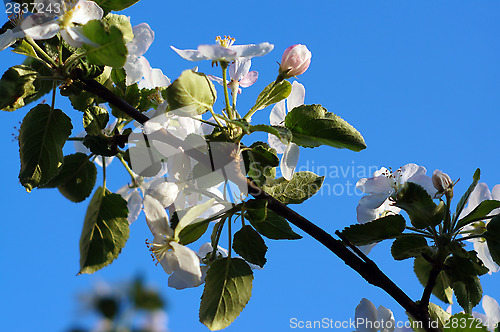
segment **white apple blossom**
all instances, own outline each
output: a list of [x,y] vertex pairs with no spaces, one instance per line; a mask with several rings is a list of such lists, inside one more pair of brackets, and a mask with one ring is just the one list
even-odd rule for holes
[[484,314],[479,313],[474,311],[472,314],[474,318],[479,319],[490,331],[494,331],[499,325],[500,321],[500,307],[497,301],[493,298],[487,295],[484,295],[482,301],[482,305],[484,312]]
[[377,310],[374,304],[365,298],[363,298],[355,309],[356,331],[361,332],[375,332],[379,331],[384,332],[390,332],[394,331],[395,327],[395,320],[392,311],[380,305]]
[[[290,94],[286,99],[279,102],[272,108],[270,115],[270,124],[276,126],[284,126],[284,121],[287,113],[296,107],[304,104],[305,94],[305,89],[303,85],[295,81],[292,83],[292,90]],[[299,154],[299,147],[295,143],[290,142],[286,145],[281,142],[275,135],[268,134],[268,141],[270,146],[276,150],[278,154],[283,154],[280,164],[280,169],[283,177],[288,180],[291,180],[293,174],[298,162]]]
[[172,49],[183,58],[190,61],[210,60],[215,61],[225,61],[230,62],[241,58],[245,58],[249,59],[253,57],[267,55],[275,46],[266,42],[258,44],[238,45],[233,45],[234,41],[234,38],[226,37],[225,38],[217,37],[216,40],[217,44],[209,45],[199,45],[197,50],[189,49],[185,50],[181,50],[171,46]]
[[165,87],[170,85],[170,80],[163,73],[160,69],[151,67],[147,59],[143,56],[151,45],[154,39],[154,32],[147,23],[142,23],[133,27],[134,38],[126,45],[128,52],[127,59],[124,67],[126,74],[126,85],[128,86],[137,83],[140,89],[144,88],[153,89],[157,87]]
[[[229,75],[231,79],[227,84],[234,96],[235,93],[241,94],[241,87],[245,88],[251,86],[257,81],[258,77],[258,71],[249,71],[251,64],[251,59],[241,58],[243,59],[236,59],[229,67]],[[221,85],[223,85],[223,79],[209,74],[209,78],[215,81]]]
[[[357,213],[357,221],[362,224],[369,222],[389,214],[398,214],[401,210],[393,205],[390,197],[396,194],[403,187],[406,182],[412,182],[421,185],[433,197],[437,191],[433,186],[431,177],[425,175],[426,169],[422,166],[411,163],[399,168],[396,172],[391,172],[387,169],[383,167],[379,170],[375,171],[372,178],[362,178],[356,183],[356,188],[369,195],[365,196],[361,198],[356,209]],[[376,244],[369,244],[369,245],[359,247],[367,255]]]
[[174,231],[170,228],[167,214],[164,207],[154,198],[149,195],[146,195],[143,202],[147,223],[154,237],[153,243],[151,245],[150,249],[155,257],[167,274],[170,274],[168,285],[177,289],[181,289],[189,287],[198,287],[202,282],[202,273],[200,267],[200,261],[196,253],[190,249],[178,243],[174,235]]
[[17,17],[9,19],[14,25],[11,29],[7,29],[4,33],[0,35],[0,51],[2,51],[16,42],[20,38],[25,38],[25,33],[20,29],[21,24],[24,18],[22,11]]
[[358,181],[356,185],[357,189],[369,195],[362,197],[357,208],[358,217],[358,221],[363,222],[367,221],[366,215],[378,215],[373,211],[380,207],[392,196],[401,190],[406,182],[412,182],[421,186],[433,197],[437,191],[433,186],[431,177],[425,175],[426,171],[425,167],[410,163],[393,172],[383,167],[379,170],[375,171],[372,178],[363,178]]
[[375,332],[379,331],[384,332],[413,332],[413,329],[410,328],[411,324],[409,321],[405,322],[396,322],[393,314],[391,310],[380,305],[377,309],[373,303],[365,298],[363,298],[355,310],[355,316],[356,332]]
[[[494,186],[491,192],[485,183],[478,183],[472,193],[470,194],[467,206],[462,211],[458,219],[460,219],[466,216],[471,212],[484,200],[500,200],[500,185]],[[484,238],[476,238],[468,240],[473,242],[474,248],[484,265],[490,270],[489,275],[493,272],[498,272],[500,269],[499,265],[495,263],[492,258],[486,242]],[[481,234],[485,231],[490,219],[487,219],[483,221],[478,221],[468,225],[463,228],[464,231],[472,233],[477,233]],[[490,215],[500,214],[500,208],[490,211]]]
[[103,10],[95,2],[91,1],[81,0],[77,1],[73,0],[64,0],[61,7],[62,15],[60,12],[42,13],[38,13],[28,16],[21,24],[21,28],[26,35],[36,40],[50,39],[60,32],[63,39],[70,45],[74,47],[82,47],[84,43],[95,44],[82,34],[81,26],[92,20],[100,20],[103,15]]

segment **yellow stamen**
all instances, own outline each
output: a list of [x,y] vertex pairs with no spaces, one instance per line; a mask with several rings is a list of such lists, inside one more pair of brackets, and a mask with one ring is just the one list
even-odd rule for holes
[[222,46],[227,48],[231,46],[235,41],[235,38],[233,38],[229,36],[224,36],[224,38],[222,38],[219,36],[217,36],[216,39],[216,43],[220,44]]

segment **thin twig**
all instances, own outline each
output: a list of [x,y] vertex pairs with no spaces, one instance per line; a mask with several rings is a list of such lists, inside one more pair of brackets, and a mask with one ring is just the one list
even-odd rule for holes
[[[280,202],[257,186],[250,180],[246,178],[246,184],[248,187],[248,193],[255,198],[266,200],[268,204],[268,208],[280,215],[325,246],[343,261],[347,265],[353,269],[369,283],[381,288],[392,297],[416,320],[422,322],[423,327],[426,331],[433,332],[440,330],[432,326],[427,308],[420,307],[402,290],[389,278],[383,273],[373,261],[369,260],[365,261],[343,245],[341,241],[336,239],[316,225],[284,204]],[[84,85],[84,89],[96,95],[124,111],[128,115],[140,123],[145,125],[149,118],[128,104],[113,93],[94,80],[85,79],[78,77],[78,73],[73,71],[75,78],[80,80]],[[210,161],[207,155],[196,149],[192,148],[183,141],[164,130],[160,133],[172,147],[182,147],[185,153],[194,159],[211,167]],[[244,174],[240,175],[244,178]]]

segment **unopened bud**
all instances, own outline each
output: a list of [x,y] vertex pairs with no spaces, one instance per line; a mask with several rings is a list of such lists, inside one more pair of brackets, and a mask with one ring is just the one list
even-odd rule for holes
[[440,197],[445,194],[449,200],[453,197],[453,188],[454,184],[448,174],[444,173],[439,170],[436,169],[433,173],[432,177],[432,181],[433,185],[437,190],[436,197]]
[[300,44],[296,44],[289,47],[285,50],[283,54],[282,59],[279,70],[279,76],[284,79],[303,74],[308,68],[310,64],[312,55],[305,45]]

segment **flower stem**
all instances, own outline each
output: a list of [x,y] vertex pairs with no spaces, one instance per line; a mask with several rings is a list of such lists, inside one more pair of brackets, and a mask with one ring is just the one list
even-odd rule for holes
[[31,37],[26,37],[26,41],[47,61],[55,68],[57,67],[57,63],[38,45]]
[[56,82],[54,79],[52,86],[52,95],[51,108],[52,112],[55,108],[56,91],[57,85],[56,86]]
[[105,159],[106,158],[102,157],[102,161],[103,175],[103,195],[105,194],[106,188],[106,164]]
[[223,87],[225,100],[226,108],[228,115],[230,119],[234,119],[235,118],[233,112],[230,102],[228,90],[227,71],[228,63],[224,61],[220,61],[222,71]]
[[117,156],[120,161],[129,174],[132,180],[134,186],[137,186],[138,183],[137,178],[134,173],[130,168],[126,161],[124,159],[122,155],[120,154],[117,155]]

